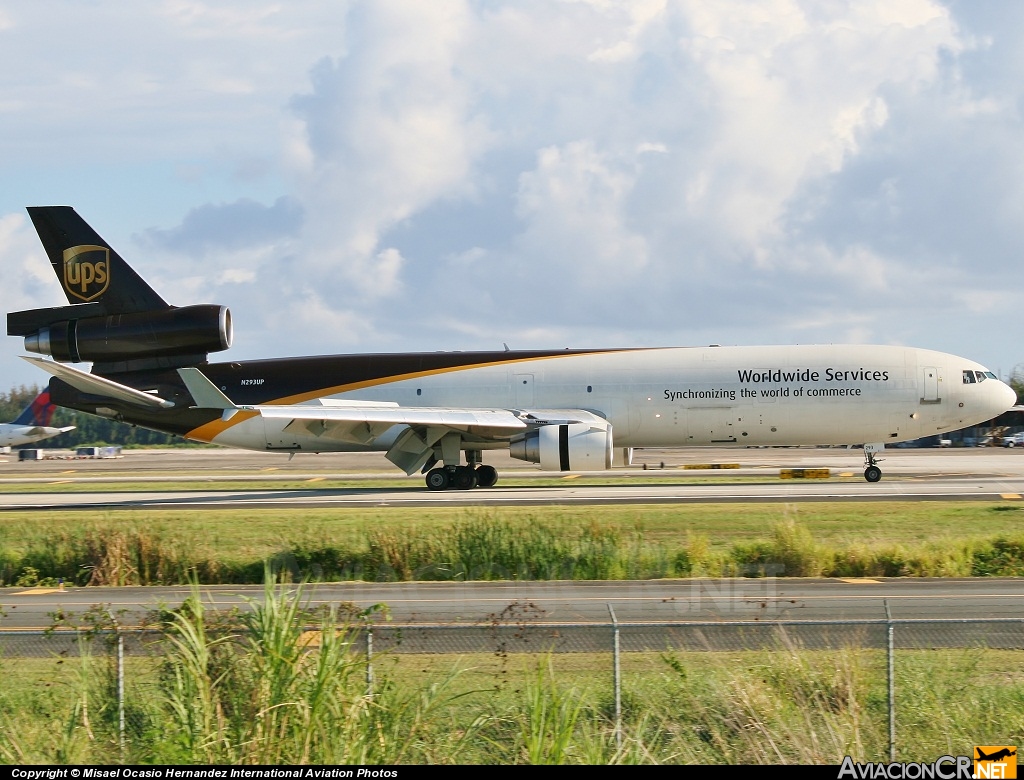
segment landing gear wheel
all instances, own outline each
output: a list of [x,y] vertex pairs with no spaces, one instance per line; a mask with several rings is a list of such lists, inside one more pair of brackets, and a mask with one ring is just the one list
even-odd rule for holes
[[442,468],[435,468],[428,472],[425,479],[427,487],[431,490],[438,491],[446,490],[450,485],[450,480],[448,472]]
[[477,476],[475,472],[471,467],[465,466],[460,466],[455,469],[454,475],[452,476],[451,483],[454,488],[462,490],[468,490],[474,488],[477,484]]
[[489,488],[494,486],[498,479],[498,474],[496,470],[493,466],[485,465],[481,465],[476,470],[477,486],[483,488]]
[[878,457],[878,454],[884,451],[885,443],[866,443],[863,445],[865,460],[865,466],[864,477],[867,482],[872,483],[877,483],[882,478],[882,470],[876,465],[882,458]]

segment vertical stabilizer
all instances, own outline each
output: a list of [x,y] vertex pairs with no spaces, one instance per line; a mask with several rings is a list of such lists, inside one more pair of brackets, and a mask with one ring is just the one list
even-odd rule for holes
[[50,400],[49,390],[43,390],[19,416],[14,420],[14,424],[21,425],[48,426],[57,407]]
[[28,207],[28,212],[68,300],[72,304],[95,303],[100,311],[106,315],[135,313],[169,308],[168,304],[69,206]]

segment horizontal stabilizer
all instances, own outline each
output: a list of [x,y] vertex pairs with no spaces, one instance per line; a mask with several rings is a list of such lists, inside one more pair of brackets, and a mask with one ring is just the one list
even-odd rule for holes
[[61,428],[45,426],[36,426],[25,432],[25,435],[35,437],[52,437],[75,429],[76,426],[59,427]]
[[175,403],[93,374],[86,373],[63,364],[29,356],[22,356],[22,358],[70,385],[81,392],[112,398],[132,405],[150,408],[171,408]]

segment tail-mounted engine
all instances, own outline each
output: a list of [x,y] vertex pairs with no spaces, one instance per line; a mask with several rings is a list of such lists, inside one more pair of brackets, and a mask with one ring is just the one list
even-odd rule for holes
[[209,304],[112,315],[75,318],[75,313],[92,314],[88,303],[84,305],[13,313],[8,316],[8,335],[24,336],[26,351],[51,356],[59,362],[80,362],[87,361],[109,363],[145,358],[169,358],[189,356],[201,356],[230,347],[232,339],[232,322],[228,307]]
[[613,456],[613,436],[611,424],[605,421],[548,425],[513,439],[510,445],[510,455],[514,458],[539,464],[542,469],[552,471],[579,471],[611,469]]

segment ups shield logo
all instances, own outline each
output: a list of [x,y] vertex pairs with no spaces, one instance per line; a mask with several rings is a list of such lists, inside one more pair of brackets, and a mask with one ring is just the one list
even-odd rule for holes
[[86,302],[96,299],[108,289],[110,276],[109,248],[89,245],[80,245],[65,250],[63,254],[63,284],[67,294]]

